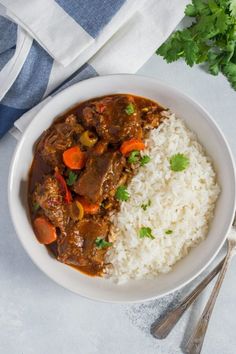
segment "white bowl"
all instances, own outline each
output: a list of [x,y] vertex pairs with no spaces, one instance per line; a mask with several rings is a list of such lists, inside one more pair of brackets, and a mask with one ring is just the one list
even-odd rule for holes
[[[163,296],[180,288],[195,278],[199,273],[203,271],[216,255],[224,242],[232,222],[235,206],[235,171],[231,151],[222,133],[208,113],[198,104],[187,96],[175,89],[150,78],[125,74],[93,78],[74,85],[61,92],[50,100],[37,114],[26,130],[17,146],[12,162],[9,179],[9,203],[11,216],[18,236],[28,254],[39,268],[52,279],[69,290],[86,297],[109,302],[135,302],[148,300]],[[59,115],[70,107],[80,102],[96,97],[116,93],[129,93],[146,97],[156,101],[167,107],[184,119],[189,127],[197,134],[199,141],[203,144],[214,163],[221,189],[221,194],[217,203],[214,219],[206,239],[195,248],[183,259],[176,264],[170,273],[161,275],[153,280],[130,281],[123,285],[116,285],[109,280],[96,277],[89,277],[72,268],[57,261],[49,255],[45,247],[37,242],[31,226],[27,204],[27,190],[28,172],[32,161],[34,144],[43,131],[49,127],[55,117]]]

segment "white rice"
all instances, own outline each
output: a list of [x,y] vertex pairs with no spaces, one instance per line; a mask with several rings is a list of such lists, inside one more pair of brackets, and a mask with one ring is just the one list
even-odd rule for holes
[[[175,263],[189,252],[190,248],[196,245],[206,237],[209,225],[220,190],[216,180],[216,176],[209,158],[205,153],[202,146],[198,143],[195,135],[187,128],[182,120],[167,112],[169,119],[165,119],[159,128],[152,130],[146,142],[146,150],[143,152],[151,157],[151,161],[143,167],[139,167],[139,172],[132,180],[128,187],[130,198],[127,202],[122,202],[120,212],[112,217],[113,224],[112,231],[116,238],[108,254],[108,260],[113,266],[109,275],[115,282],[123,282],[129,279],[153,278],[160,273],[165,273],[170,271]],[[171,171],[169,161],[171,156],[182,152],[189,158],[190,164],[188,168],[180,172]],[[150,227],[155,238],[139,238],[139,231],[141,227]],[[145,203],[150,199],[152,204],[144,211],[140,206]],[[173,230],[172,234],[165,234],[166,230]]]

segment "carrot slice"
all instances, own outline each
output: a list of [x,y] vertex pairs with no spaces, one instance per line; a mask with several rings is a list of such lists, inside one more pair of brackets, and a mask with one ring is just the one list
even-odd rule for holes
[[60,186],[62,192],[64,196],[65,201],[66,203],[70,203],[72,200],[71,192],[70,191],[67,186],[66,182],[64,178],[58,171],[59,170],[56,170],[55,175],[56,178]]
[[85,163],[85,158],[86,156],[84,152],[82,152],[78,145],[68,149],[63,153],[63,160],[66,166],[70,168],[71,169],[81,169],[84,167]]
[[121,153],[126,156],[127,155],[132,151],[135,150],[139,150],[139,151],[144,149],[145,147],[144,142],[143,144],[142,140],[134,138],[127,141],[123,142],[120,148]]
[[99,211],[100,207],[99,204],[92,203],[88,202],[85,198],[81,197],[76,198],[83,207],[85,215],[86,214],[95,214]]
[[33,221],[34,229],[35,233],[37,238],[40,243],[45,244],[49,244],[53,242],[57,239],[56,229],[46,218],[42,217],[38,217]]

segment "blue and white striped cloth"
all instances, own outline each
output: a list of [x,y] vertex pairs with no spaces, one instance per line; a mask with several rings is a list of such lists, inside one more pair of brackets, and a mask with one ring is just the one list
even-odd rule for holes
[[16,137],[20,135],[38,110],[58,91],[74,83],[92,76],[125,72],[135,73],[153,53],[158,46],[166,39],[182,18],[187,0],[43,0],[0,0],[0,137],[14,125],[12,132]]

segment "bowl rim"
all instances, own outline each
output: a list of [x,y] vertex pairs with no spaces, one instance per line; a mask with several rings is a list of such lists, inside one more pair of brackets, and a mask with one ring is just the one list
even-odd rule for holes
[[[217,255],[222,247],[226,239],[232,224],[235,212],[236,204],[236,171],[234,158],[228,142],[224,134],[218,124],[204,107],[189,95],[171,85],[167,84],[163,81],[144,75],[128,74],[114,74],[98,76],[86,79],[72,85],[59,92],[50,99],[34,116],[17,143],[13,154],[11,160],[8,177],[8,203],[12,222],[17,236],[25,251],[34,263],[45,275],[65,289],[75,294],[87,299],[94,300],[99,302],[124,304],[145,302],[161,298],[182,288],[194,280],[210,265]],[[166,88],[174,92],[188,100],[193,105],[199,108],[205,115],[207,120],[213,125],[214,125],[220,136],[222,141],[225,145],[231,165],[231,171],[234,183],[233,188],[234,192],[233,201],[233,208],[230,212],[231,217],[229,219],[231,220],[227,228],[227,230],[221,242],[211,257],[195,274],[172,289],[153,296],[145,297],[140,297],[139,299],[131,300],[133,299],[128,300],[118,299],[115,300],[98,298],[95,296],[89,296],[78,292],[63,283],[63,281],[56,279],[43,268],[40,262],[36,261],[28,251],[22,238],[20,229],[18,223],[16,214],[14,210],[13,202],[11,194],[11,186],[12,182],[14,165],[17,154],[20,149],[25,137],[31,129],[31,124],[44,109],[46,107],[59,97],[64,95],[64,93],[74,89],[77,85],[78,86],[85,81],[102,81],[105,79],[112,79],[115,77],[119,77],[124,80],[128,77],[134,77],[140,80],[145,80]],[[70,108],[69,107],[64,109],[65,111]]]

